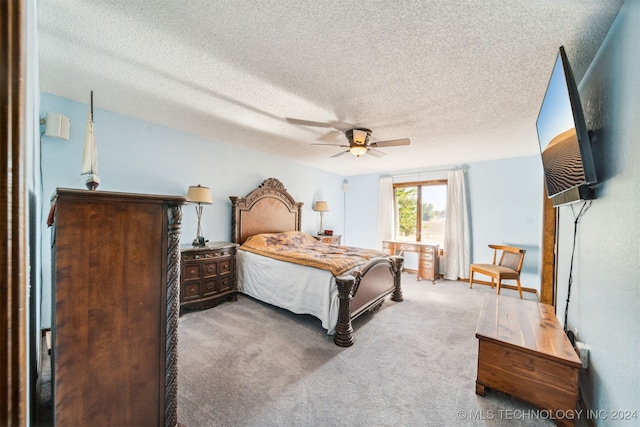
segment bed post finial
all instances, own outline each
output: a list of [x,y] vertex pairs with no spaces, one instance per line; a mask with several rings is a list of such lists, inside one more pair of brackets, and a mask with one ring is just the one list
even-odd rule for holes
[[231,200],[232,210],[231,238],[231,242],[236,243],[240,243],[240,231],[239,226],[240,228],[239,220],[240,216],[239,209],[239,202],[242,198],[235,196],[230,196],[229,199]]

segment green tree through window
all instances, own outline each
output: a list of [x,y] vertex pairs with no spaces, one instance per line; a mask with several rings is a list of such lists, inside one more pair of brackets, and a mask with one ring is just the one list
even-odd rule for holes
[[402,236],[410,236],[415,233],[416,229],[417,205],[416,201],[417,199],[417,188],[408,188],[402,188],[396,189],[396,202],[399,215],[398,216],[398,220],[399,230]]

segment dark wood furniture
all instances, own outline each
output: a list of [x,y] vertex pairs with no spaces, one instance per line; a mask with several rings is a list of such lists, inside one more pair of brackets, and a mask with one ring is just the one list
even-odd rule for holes
[[229,242],[214,242],[202,247],[187,245],[181,246],[181,277],[180,310],[195,308],[199,309],[210,308],[225,300],[235,301],[237,297],[236,276],[236,252],[239,245]]
[[[340,346],[351,346],[353,342],[352,320],[368,310],[376,311],[390,293],[393,301],[402,301],[401,280],[402,257],[390,256],[392,257],[375,259],[352,275],[343,275],[336,277],[339,299],[338,321],[335,329],[334,342]],[[280,181],[274,178],[268,178],[245,197],[231,196],[232,208],[232,241],[241,244],[250,236],[262,233],[274,233],[288,231],[301,231],[301,211],[303,203],[295,201]]]
[[313,237],[319,241],[324,243],[340,245],[341,243],[341,235],[326,235],[322,234],[324,235],[312,235]]
[[98,426],[177,426],[177,333],[179,301],[179,238],[184,197],[135,194],[65,189],[57,189],[49,219],[52,224],[53,313],[52,318],[52,383],[54,424],[68,426],[90,425]]
[[2,276],[0,283],[0,420],[0,426],[23,426],[29,423],[29,412],[35,399],[36,379],[33,357],[35,351],[32,341],[40,333],[35,314],[40,308],[36,305],[35,289],[29,287],[37,284],[35,269],[40,267],[39,262],[32,258],[41,256],[34,243],[39,239],[39,227],[33,227],[31,221],[38,217],[39,204],[37,183],[31,178],[39,164],[33,156],[35,144],[29,119],[33,114],[29,112],[32,97],[26,89],[31,86],[31,77],[27,72],[33,65],[32,60],[25,54],[31,45],[29,28],[32,24],[33,5],[23,1],[0,2],[0,27],[2,35],[2,47],[0,51],[0,93],[1,101],[0,126],[2,137],[0,148],[0,181],[2,189],[0,193],[0,269]]
[[552,307],[546,304],[487,293],[484,298],[476,332],[479,343],[476,394],[483,396],[487,388],[506,393],[550,411],[554,414],[567,414],[566,418],[557,420],[559,425],[572,425],[575,418],[578,396],[578,375],[581,364],[580,360],[559,323]]
[[435,280],[439,278],[439,245],[417,242],[383,241],[383,251],[391,256],[403,252],[414,252],[418,254],[418,264],[417,279],[423,278],[429,280],[435,283]]

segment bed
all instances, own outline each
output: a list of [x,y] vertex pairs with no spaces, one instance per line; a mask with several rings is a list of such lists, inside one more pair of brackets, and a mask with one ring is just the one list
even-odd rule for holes
[[[367,311],[376,312],[390,294],[391,300],[399,302],[403,300],[401,285],[401,273],[403,258],[399,256],[387,256],[382,252],[374,251],[367,261],[362,261],[356,265],[347,263],[343,259],[337,261],[345,263],[336,274],[327,269],[314,267],[288,261],[287,257],[276,259],[243,245],[258,239],[270,241],[292,235],[295,240],[304,242],[305,248],[312,244],[301,230],[301,218],[302,202],[296,202],[278,179],[268,178],[245,197],[231,196],[232,212],[232,241],[241,245],[238,251],[238,288],[240,292],[262,301],[298,314],[310,314],[320,319],[328,334],[333,334],[335,344],[346,348],[354,343],[352,321]],[[356,248],[342,247],[314,241],[320,251],[337,253],[337,257],[346,257],[345,252],[368,251]]]

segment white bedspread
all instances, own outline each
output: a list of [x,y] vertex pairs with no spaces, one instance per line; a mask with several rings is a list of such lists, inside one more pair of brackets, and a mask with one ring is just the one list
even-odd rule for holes
[[264,256],[245,251],[239,249],[237,257],[238,290],[243,293],[259,300],[288,310],[297,314],[308,314],[317,317],[330,335],[334,334],[338,317],[339,303],[338,291],[334,276],[328,271],[272,259]]

